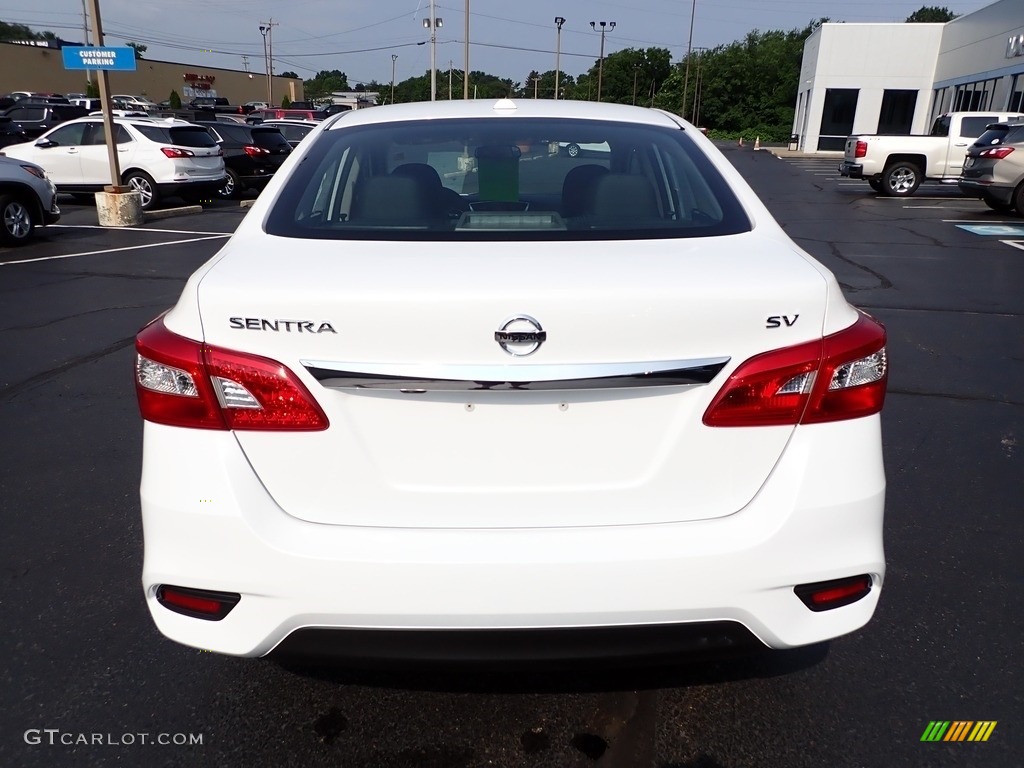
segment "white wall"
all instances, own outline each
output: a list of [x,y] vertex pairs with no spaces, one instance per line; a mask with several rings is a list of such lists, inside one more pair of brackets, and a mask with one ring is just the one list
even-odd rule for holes
[[[793,133],[801,133],[801,149],[812,151],[816,150],[827,89],[857,89],[859,94],[852,133],[877,132],[880,109],[885,90],[915,90],[919,92],[912,131],[924,132],[929,122],[929,106],[935,74],[935,68],[944,24],[859,24],[829,23],[821,26],[805,42],[800,84],[806,106],[803,114],[796,114]],[[1020,4],[1023,0],[1007,0]]]

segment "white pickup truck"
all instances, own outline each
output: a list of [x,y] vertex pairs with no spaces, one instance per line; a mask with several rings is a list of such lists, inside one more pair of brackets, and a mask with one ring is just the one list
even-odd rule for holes
[[911,196],[924,180],[935,180],[955,184],[961,173],[968,146],[984,132],[988,124],[1023,118],[1020,114],[993,112],[953,112],[938,116],[928,135],[855,135],[848,138],[845,145],[844,159],[839,168],[841,176],[865,179],[876,192],[892,196]]

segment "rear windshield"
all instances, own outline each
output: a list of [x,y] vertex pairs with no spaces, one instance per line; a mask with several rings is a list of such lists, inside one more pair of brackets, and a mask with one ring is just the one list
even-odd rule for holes
[[1019,143],[1024,141],[1024,125],[1018,125],[1010,126],[1001,124],[991,125],[975,142],[975,146],[991,146],[1006,143]]
[[624,239],[700,237],[746,232],[752,227],[735,195],[707,157],[682,129],[600,121],[509,118],[409,122],[335,129],[322,133],[287,181],[268,218],[267,231],[279,236],[323,239],[502,240]]
[[272,127],[264,128],[254,126],[250,129],[252,134],[253,141],[256,146],[267,149],[271,149],[290,148],[289,143],[280,130]]
[[145,136],[153,141],[188,147],[216,147],[217,143],[212,136],[205,128],[196,125],[182,126],[168,126],[136,124],[132,126]]

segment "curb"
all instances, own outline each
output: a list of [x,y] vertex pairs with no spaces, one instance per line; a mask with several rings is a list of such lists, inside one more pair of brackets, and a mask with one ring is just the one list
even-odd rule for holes
[[182,207],[149,211],[143,212],[143,221],[145,222],[185,215],[193,215],[202,213],[204,209],[199,205],[191,205]]

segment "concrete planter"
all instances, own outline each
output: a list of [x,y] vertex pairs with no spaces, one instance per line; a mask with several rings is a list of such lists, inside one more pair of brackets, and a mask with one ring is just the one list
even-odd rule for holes
[[96,205],[100,226],[114,227],[137,226],[143,223],[143,216],[141,202],[141,195],[137,192],[116,192],[104,191],[95,193]]

